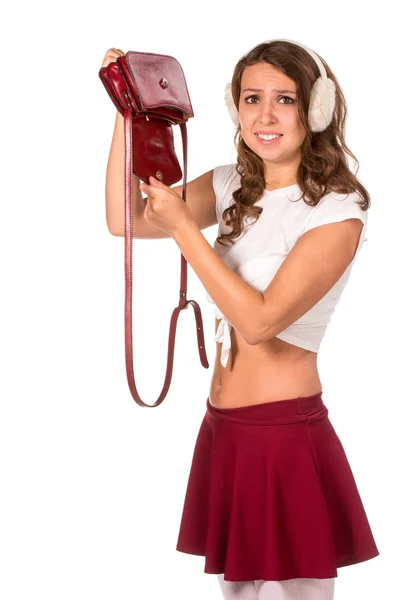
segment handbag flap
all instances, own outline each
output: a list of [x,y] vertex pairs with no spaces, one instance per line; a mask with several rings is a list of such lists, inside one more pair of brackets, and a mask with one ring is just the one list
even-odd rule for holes
[[127,65],[136,91],[138,104],[141,110],[147,110],[162,106],[178,109],[190,117],[194,116],[184,74],[181,66],[175,58],[171,56],[144,52],[128,51],[125,56]]

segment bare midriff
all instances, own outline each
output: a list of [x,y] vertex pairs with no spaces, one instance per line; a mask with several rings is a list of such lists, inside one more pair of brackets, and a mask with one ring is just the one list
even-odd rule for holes
[[[209,400],[212,405],[219,408],[233,408],[314,395],[320,392],[322,388],[317,367],[317,353],[295,346],[275,337],[271,339],[256,345],[249,345],[232,326],[231,331],[231,346],[226,367],[221,365],[221,344],[216,341],[216,350],[214,370],[209,391]],[[216,330],[219,322],[216,318]]]

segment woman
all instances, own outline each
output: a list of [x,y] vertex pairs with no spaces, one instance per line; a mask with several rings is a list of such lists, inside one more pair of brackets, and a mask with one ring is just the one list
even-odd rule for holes
[[[223,597],[243,600],[270,599],[332,600],[337,568],[367,560],[379,555],[344,449],[328,417],[317,367],[317,356],[320,342],[348,279],[353,263],[365,240],[370,195],[347,166],[346,153],[357,161],[344,142],[346,103],[336,78],[325,62],[303,45],[287,40],[271,40],[257,45],[238,61],[225,97],[236,131],[237,164],[219,166],[187,184],[187,203],[181,201],[182,186],[168,187],[152,177],[149,185],[134,180],[134,236],[141,238],[172,237],[206,288],[208,299],[215,304],[217,349],[212,381],[194,451],[177,544],[178,551],[205,556],[205,572],[217,574]],[[107,175],[107,224],[113,235],[123,235],[123,119],[118,115],[113,145]],[[200,230],[218,223],[219,233],[212,249]],[[147,195],[145,207],[141,201],[140,190]],[[122,51],[111,49],[113,60]]]

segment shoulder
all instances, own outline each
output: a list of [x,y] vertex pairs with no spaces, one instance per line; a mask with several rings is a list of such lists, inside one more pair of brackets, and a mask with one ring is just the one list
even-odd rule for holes
[[240,185],[240,177],[236,169],[237,163],[229,163],[229,164],[214,166],[213,173],[213,185],[216,201],[216,213],[219,219],[222,212],[229,204],[232,199],[232,194]]
[[304,232],[317,226],[330,223],[342,221],[353,218],[359,219],[365,227],[368,220],[368,210],[363,210],[360,205],[362,199],[358,192],[342,193],[328,192],[311,211],[304,229]]
[[235,182],[239,177],[239,176],[236,170],[237,163],[228,163],[230,164],[219,165],[214,167],[213,174],[213,182],[215,187],[223,188],[229,186]]

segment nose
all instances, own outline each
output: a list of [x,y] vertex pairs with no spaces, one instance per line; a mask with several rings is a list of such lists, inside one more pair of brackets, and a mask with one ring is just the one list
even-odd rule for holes
[[275,112],[274,105],[272,101],[264,100],[259,103],[259,112],[258,116],[260,121],[263,122],[271,122],[275,121]]

